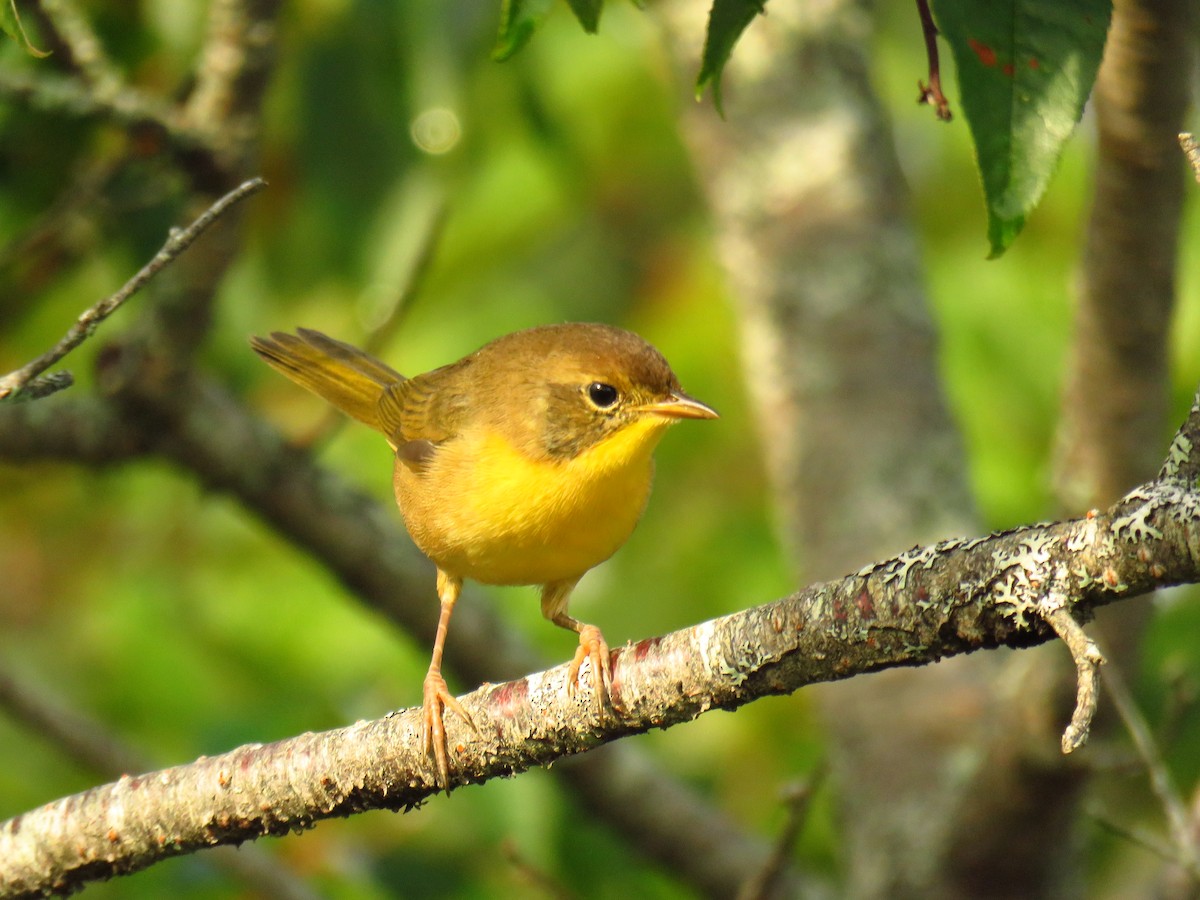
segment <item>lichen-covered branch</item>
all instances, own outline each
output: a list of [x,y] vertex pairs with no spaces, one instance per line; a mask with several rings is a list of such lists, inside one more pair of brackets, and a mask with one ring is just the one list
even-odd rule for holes
[[[1082,620],[1099,606],[1166,585],[1200,580],[1200,495],[1192,478],[1150,481],[1104,512],[982,536],[938,541],[765,605],[621,648],[613,654],[612,708],[597,710],[586,686],[573,698],[565,690],[566,665],[497,685],[488,684],[460,698],[483,734],[477,737],[456,720],[448,721],[454,784],[481,783],[589,750],[627,735],[679,725],[713,709],[734,709],[761,697],[893,666],[917,665],[991,646],[1026,646],[1052,639],[1045,598]],[[251,745],[217,757],[92,789],[25,814],[0,826],[0,896],[73,887],[83,881],[140,869],[164,856],[309,827],[321,819],[376,808],[410,810],[439,789],[420,745],[420,710],[409,709],[373,722],[266,745]],[[1194,472],[1198,406],[1172,447],[1181,449],[1172,472]]]
[[[71,411],[70,415],[51,415],[51,404],[23,404],[0,408],[0,459],[53,458],[103,464],[138,455],[166,457],[211,489],[231,494],[297,546],[307,549],[363,600],[421,640],[431,640],[436,620],[432,569],[404,538],[395,511],[358,491],[338,476],[316,465],[309,455],[285,444],[278,434],[214,384],[192,375],[164,390],[153,380],[142,377],[138,347],[120,346],[107,351],[99,379],[113,402],[67,405],[60,398],[52,406]],[[597,820],[609,822],[644,854],[665,864],[682,880],[709,895],[732,895],[749,874],[760,870],[771,848],[632,747],[620,746],[553,770],[570,785]],[[485,603],[473,602],[469,592],[456,612],[454,640],[446,647],[447,668],[468,684],[508,678],[541,667],[538,657]],[[784,873],[785,895],[794,895],[794,871]]]
[[[125,772],[145,771],[148,767],[141,755],[100,724],[66,705],[31,683],[19,673],[0,664],[0,709],[17,721],[26,724],[71,759],[104,776],[116,777]],[[213,854],[210,862],[268,896],[280,900],[316,900],[317,896],[295,872],[291,871],[282,863],[256,848],[221,848],[222,852]]]

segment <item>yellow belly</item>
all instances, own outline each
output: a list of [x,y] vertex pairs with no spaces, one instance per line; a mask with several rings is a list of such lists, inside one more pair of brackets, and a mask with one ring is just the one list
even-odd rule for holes
[[629,537],[644,508],[653,477],[652,453],[668,422],[652,419],[632,424],[570,460],[531,460],[494,433],[475,440],[457,438],[440,447],[426,468],[418,473],[397,462],[394,482],[397,500],[409,531],[418,547],[445,572],[489,584],[540,584],[577,578],[613,554]]

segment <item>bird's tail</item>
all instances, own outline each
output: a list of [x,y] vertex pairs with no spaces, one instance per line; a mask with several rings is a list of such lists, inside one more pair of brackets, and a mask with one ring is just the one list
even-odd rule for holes
[[404,377],[381,361],[357,348],[311,329],[300,328],[295,335],[281,332],[272,332],[267,338],[251,337],[251,348],[271,366],[291,380],[322,397],[345,413],[375,429],[385,431],[379,413],[379,399],[388,385],[404,381]]

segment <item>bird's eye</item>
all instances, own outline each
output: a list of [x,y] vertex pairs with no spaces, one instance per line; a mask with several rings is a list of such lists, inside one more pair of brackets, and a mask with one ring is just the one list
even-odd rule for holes
[[605,409],[611,407],[617,402],[618,396],[618,392],[616,388],[609,384],[600,382],[594,382],[587,386],[587,394],[591,402],[598,408]]

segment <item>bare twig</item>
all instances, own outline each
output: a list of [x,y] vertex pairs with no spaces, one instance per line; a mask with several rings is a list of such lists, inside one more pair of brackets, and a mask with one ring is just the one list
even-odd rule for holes
[[[86,310],[55,347],[18,369],[0,378],[0,401],[20,399],[30,396],[26,390],[31,381],[90,337],[101,322],[109,316],[189,247],[213,222],[235,204],[266,185],[260,177],[245,182],[216,201],[185,229],[172,231],[162,249],[118,291]],[[56,372],[52,379],[42,378],[31,394],[41,396],[71,384],[70,375]]]
[[397,285],[393,293],[393,299],[384,312],[372,325],[372,330],[364,345],[368,352],[377,353],[382,345],[393,335],[424,283],[429,272],[443,233],[446,220],[446,204],[440,197],[427,215],[416,250],[408,264],[400,274]]
[[1144,849],[1166,862],[1177,864],[1182,863],[1174,847],[1165,843],[1157,836],[1140,827],[1126,826],[1115,821],[1095,808],[1087,813],[1098,825],[1116,836]]
[[507,838],[501,845],[502,853],[507,861],[531,890],[552,900],[575,900],[575,895],[551,875],[535,865],[527,859],[515,841]]
[[[398,274],[386,280],[395,280],[395,287],[388,291],[388,303],[369,319],[370,330],[363,342],[363,347],[367,352],[378,355],[386,343],[395,333],[428,274],[443,232],[446,219],[446,204],[439,196],[425,218],[416,249]],[[339,410],[327,405],[321,417],[293,441],[295,446],[309,448],[322,444],[331,439],[348,420]]]
[[1200,146],[1191,133],[1183,132],[1178,135],[1178,140],[1188,162],[1192,169],[1197,182],[1200,182]]
[[1098,701],[1099,670],[1105,661],[1097,646],[1088,636],[1063,603],[1057,602],[1042,610],[1043,617],[1069,649],[1077,670],[1077,692],[1076,703],[1071,720],[1062,736],[1062,753],[1067,754],[1082,747],[1086,742],[1096,712]]
[[932,105],[938,118],[943,121],[950,121],[952,117],[949,102],[941,87],[939,51],[937,45],[938,30],[933,20],[927,0],[917,0],[917,6],[928,59],[928,83],[918,81],[919,92],[918,103]]
[[1182,798],[1175,787],[1169,771],[1147,724],[1131,695],[1120,672],[1114,667],[1108,667],[1104,674],[1105,682],[1116,709],[1132,740],[1149,776],[1152,789],[1162,806],[1175,852],[1173,859],[1186,869],[1194,879],[1200,880],[1200,859],[1193,841],[1189,815]]
[[106,97],[113,97],[125,88],[124,81],[105,53],[99,39],[86,18],[72,0],[40,0],[41,9],[70,53],[71,61],[88,81],[93,90]]
[[203,147],[205,136],[182,125],[174,108],[127,85],[119,91],[101,94],[78,75],[64,76],[47,73],[35,74],[3,70],[0,74],[0,95],[11,97],[32,108],[63,115],[82,117],[93,116],[102,117],[127,127],[153,125],[168,133],[179,146],[187,148]]
[[823,782],[827,772],[827,765],[819,764],[807,778],[791,784],[785,788],[783,798],[787,813],[787,819],[779,835],[772,853],[761,870],[741,888],[738,894],[738,900],[760,900],[777,895],[780,880],[796,842],[806,822],[813,795]]

